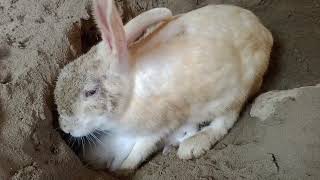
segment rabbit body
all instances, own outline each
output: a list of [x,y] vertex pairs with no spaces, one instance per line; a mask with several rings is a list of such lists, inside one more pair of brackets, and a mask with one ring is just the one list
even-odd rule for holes
[[246,99],[255,88],[261,84],[263,74],[267,69],[272,42],[272,38],[268,30],[263,27],[252,13],[234,6],[220,5],[211,5],[189,12],[167,23],[144,41],[134,45],[130,49],[131,55],[135,61],[134,68],[134,82],[133,93],[128,110],[122,120],[126,126],[130,126],[134,129],[138,129],[139,133],[148,133],[162,130],[175,129],[183,123],[199,123],[210,119],[214,116],[218,116],[230,110],[239,110]]
[[[103,76],[104,70],[110,78],[118,79],[104,83],[104,87],[108,86],[106,93],[113,92],[112,96],[106,95],[108,103],[105,108],[113,105],[112,100],[122,108],[117,108],[113,116],[108,116],[113,110],[108,110],[108,115],[104,115],[103,110],[95,112],[97,116],[89,121],[92,128],[85,131],[87,133],[96,129],[113,131],[131,138],[130,147],[121,157],[121,163],[117,162],[115,169],[134,169],[152,153],[159,148],[158,143],[163,140],[170,145],[175,145],[179,146],[177,154],[179,158],[190,159],[202,155],[227,133],[237,119],[242,107],[248,98],[255,94],[260,88],[263,76],[268,66],[273,40],[271,33],[262,25],[257,17],[249,11],[232,5],[209,5],[190,12],[170,18],[163,22],[149,34],[137,42],[130,45],[127,53],[128,65],[126,75],[111,72],[114,59],[109,57],[110,52],[106,47],[108,36],[92,52],[97,60],[105,59],[104,63],[99,64],[109,68],[103,68],[95,72]],[[208,126],[199,130],[197,125],[204,122],[211,122]],[[117,47],[119,54],[124,46],[114,43],[115,45],[109,47]],[[65,124],[67,120],[60,120],[60,124]],[[109,148],[113,148],[114,143],[110,143]],[[60,78],[61,82],[67,78]],[[63,85],[58,85],[62,90]],[[108,157],[106,161],[111,161]]]
[[[170,134],[181,126],[195,125],[205,121],[212,121],[208,127],[203,128],[200,132],[181,142],[178,152],[179,158],[188,159],[200,156],[221,138],[235,122],[242,107],[246,100],[258,90],[262,82],[262,78],[267,68],[273,40],[271,34],[259,21],[255,15],[248,11],[235,6],[223,5],[210,5],[182,15],[173,20],[166,23],[143,41],[131,47],[131,55],[135,61],[135,74],[133,95],[125,115],[121,120],[124,126],[129,127],[141,136],[150,136],[155,135],[154,139]],[[167,138],[176,138],[174,135]],[[140,148],[141,151],[148,148]]]

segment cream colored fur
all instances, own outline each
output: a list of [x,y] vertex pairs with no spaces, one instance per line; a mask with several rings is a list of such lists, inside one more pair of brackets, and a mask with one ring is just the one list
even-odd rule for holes
[[[178,145],[177,156],[182,159],[197,158],[207,151],[226,134],[236,121],[243,106],[247,99],[259,90],[263,76],[268,66],[273,40],[271,33],[264,27],[256,16],[249,11],[239,7],[228,5],[208,5],[208,6],[168,19],[155,28],[152,32],[128,48],[123,50],[124,45],[119,41],[114,44],[109,44],[111,49],[115,47],[115,53],[111,56],[106,39],[98,45],[96,58],[111,64],[119,57],[120,61],[127,60],[129,73],[123,76],[118,72],[119,79],[123,83],[104,83],[103,88],[111,92],[121,92],[118,98],[122,107],[105,113],[99,111],[99,116],[91,113],[90,129],[111,130],[129,137],[132,145],[120,156],[124,158],[115,169],[135,169],[152,153],[159,148],[158,144],[162,139],[169,145]],[[209,125],[198,131],[197,126],[201,123],[209,121]],[[123,39],[121,33],[115,32],[111,39]],[[86,107],[85,102],[79,101],[78,107]],[[78,119],[87,116],[84,112],[77,115]],[[98,25],[103,28],[102,17],[99,18]],[[129,54],[125,56],[118,55],[125,50]],[[72,118],[65,117],[63,121],[72,121]],[[115,29],[121,28],[118,22]],[[112,142],[108,148],[113,148]],[[109,67],[108,72],[114,69]],[[110,142],[107,138],[105,142]]]
[[[262,78],[268,66],[270,53],[273,42],[271,34],[260,22],[257,17],[250,12],[235,6],[223,5],[211,5],[187,13],[176,19],[169,22],[138,44],[132,47],[131,54],[135,62],[135,84],[133,96],[125,115],[121,120],[124,126],[129,126],[140,134],[148,136],[158,133],[162,137],[174,131],[185,124],[197,124],[207,120],[212,121],[210,125],[191,137],[181,142],[178,151],[178,156],[183,159],[188,159],[202,155],[214,144],[223,137],[234,124],[243,105],[247,99],[261,84]],[[135,168],[142,157],[137,157],[136,163],[130,159],[131,167],[125,161],[125,168]],[[141,143],[145,151],[138,154],[149,154],[148,150],[153,148],[146,147],[146,143]]]

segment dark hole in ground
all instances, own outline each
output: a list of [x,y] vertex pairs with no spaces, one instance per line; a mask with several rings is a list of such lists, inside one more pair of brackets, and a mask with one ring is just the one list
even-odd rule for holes
[[89,20],[82,20],[82,22],[81,37],[82,53],[84,53],[88,52],[91,48],[91,47],[95,45],[99,42],[101,41],[101,37],[100,33],[97,28],[95,23],[91,17]]
[[96,24],[90,10],[92,8],[88,8],[88,13],[91,17],[88,19],[81,19],[80,22],[75,22],[72,27],[68,34],[68,37],[70,45],[70,50],[69,54],[70,54],[69,60],[73,60],[82,55],[86,53],[94,46],[99,42],[101,41],[101,36],[99,31],[96,26]]

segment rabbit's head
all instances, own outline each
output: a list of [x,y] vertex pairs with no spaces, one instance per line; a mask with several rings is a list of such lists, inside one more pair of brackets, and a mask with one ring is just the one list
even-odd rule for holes
[[85,136],[96,130],[112,128],[117,125],[117,121],[125,111],[128,103],[130,99],[132,82],[127,46],[123,25],[120,17],[112,0],[96,0],[93,4],[96,21],[101,33],[103,41],[98,44],[96,48],[93,48],[86,54],[65,66],[61,71],[58,78],[55,91],[55,99],[60,117],[59,118],[60,127],[64,132],[76,137]]

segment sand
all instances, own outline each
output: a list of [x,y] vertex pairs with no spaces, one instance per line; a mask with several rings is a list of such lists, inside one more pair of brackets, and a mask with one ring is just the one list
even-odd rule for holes
[[[158,153],[131,175],[123,178],[128,179],[271,179],[320,179],[320,134],[318,130],[320,117],[320,86],[311,86],[320,83],[320,1],[285,0],[281,1],[247,0],[170,0],[130,1],[118,0],[118,4],[122,13],[124,21],[128,21],[137,14],[153,7],[166,6],[173,10],[175,14],[185,12],[210,3],[221,3],[236,4],[254,11],[274,35],[275,41],[270,68],[265,80],[261,93],[267,92],[256,99],[253,104],[248,103],[236,125],[225,138],[203,157],[195,160],[183,161],[178,159],[174,153],[164,156]],[[59,71],[64,65],[90,49],[99,39],[90,16],[90,0],[84,0],[27,0],[1,0],[0,5],[0,179],[113,179],[108,173],[91,170],[83,164],[62,138],[57,129],[57,116],[52,94]],[[287,91],[272,91],[291,89]]]

